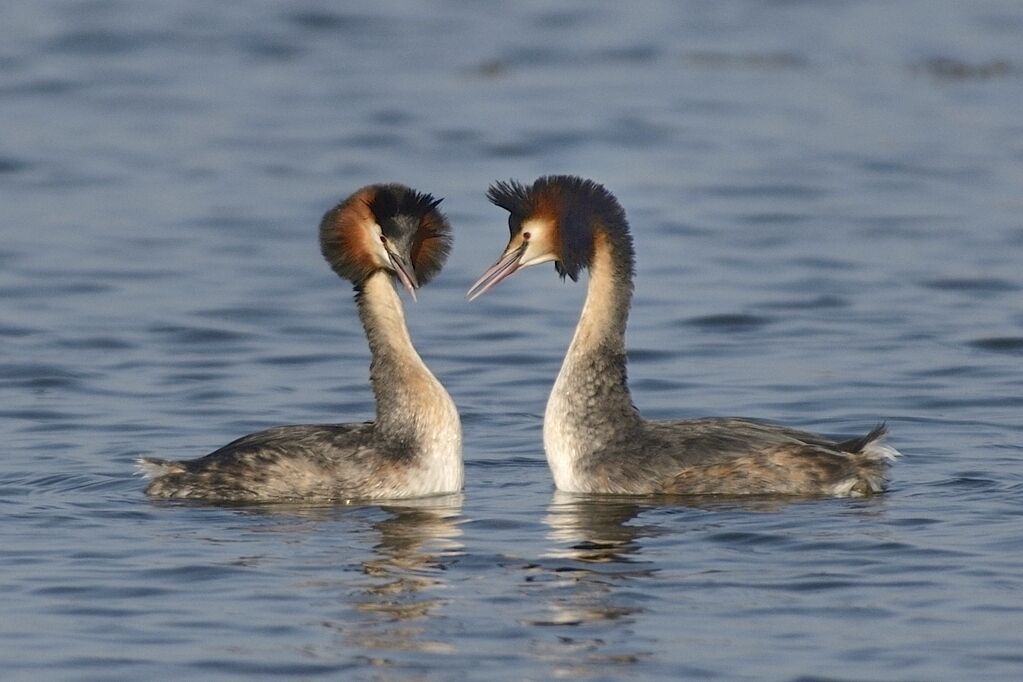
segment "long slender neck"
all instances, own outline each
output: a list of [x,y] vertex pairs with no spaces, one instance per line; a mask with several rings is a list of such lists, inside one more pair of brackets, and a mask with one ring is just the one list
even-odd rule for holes
[[[382,270],[370,276],[356,291],[359,314],[365,330],[372,357],[370,376],[376,400],[376,422],[378,433],[396,442],[411,445],[419,441],[423,430],[443,426],[432,422],[442,418],[450,419],[446,408],[454,409],[450,397],[426,366],[413,346],[406,324],[401,302],[389,276]],[[444,408],[438,414],[437,406]]]
[[589,282],[586,298],[575,333],[566,358],[602,356],[613,359],[621,365],[623,371],[619,381],[614,382],[629,396],[624,374],[625,364],[625,332],[633,290],[631,261],[632,255],[627,245],[614,245],[603,230],[599,229],[594,232],[594,250],[589,272]]
[[627,440],[642,422],[628,389],[624,335],[632,293],[632,247],[627,239],[614,240],[599,226],[594,233],[594,250],[591,262],[587,297],[574,335],[548,403],[544,426],[545,446],[559,488],[569,490],[576,488],[571,481],[574,464],[581,457]]

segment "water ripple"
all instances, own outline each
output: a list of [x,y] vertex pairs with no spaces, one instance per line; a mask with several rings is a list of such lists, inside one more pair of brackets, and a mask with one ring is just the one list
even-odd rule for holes
[[701,316],[690,318],[683,322],[687,325],[698,327],[708,331],[737,332],[749,332],[758,330],[771,322],[769,318],[754,315],[738,314],[718,314]]
[[971,341],[969,345],[977,349],[999,353],[1015,355],[1019,355],[1023,354],[1023,337],[990,337],[978,339]]
[[221,328],[188,326],[157,325],[150,327],[148,331],[166,338],[175,344],[201,346],[208,344],[229,344],[252,338],[251,334],[233,331]]
[[1018,284],[1001,278],[977,277],[947,277],[925,281],[923,286],[938,290],[944,290],[980,294],[1003,293],[1017,291],[1022,287]]

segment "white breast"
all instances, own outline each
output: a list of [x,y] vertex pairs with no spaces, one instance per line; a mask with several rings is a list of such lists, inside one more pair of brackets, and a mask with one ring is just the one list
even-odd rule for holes
[[436,378],[428,374],[429,389],[422,394],[425,399],[417,417],[419,421],[418,427],[422,435],[422,451],[417,469],[409,482],[410,494],[425,495],[456,492],[462,489],[464,477],[462,453],[462,433],[459,416],[454,402]]
[[550,395],[545,412],[543,434],[547,460],[557,489],[570,492],[585,492],[576,473],[576,464],[581,455],[580,442],[576,428],[570,419],[563,379],[565,372],[563,368]]

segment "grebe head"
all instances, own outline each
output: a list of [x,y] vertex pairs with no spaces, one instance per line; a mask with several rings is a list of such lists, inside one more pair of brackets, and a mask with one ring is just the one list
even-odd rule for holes
[[530,187],[513,180],[496,182],[489,188],[487,196],[491,202],[509,212],[510,241],[502,255],[466,293],[469,300],[475,299],[518,270],[527,267],[553,261],[559,275],[577,280],[580,270],[590,266],[593,257],[595,233],[598,229],[615,233],[622,239],[629,240],[624,212],[616,198],[600,184],[576,176],[557,175],[540,177]]
[[335,272],[358,286],[374,272],[384,270],[395,276],[416,300],[415,289],[429,281],[443,266],[451,247],[450,227],[447,220],[437,207],[441,200],[399,184],[377,184],[361,188],[325,214],[320,225],[320,240],[322,253]]

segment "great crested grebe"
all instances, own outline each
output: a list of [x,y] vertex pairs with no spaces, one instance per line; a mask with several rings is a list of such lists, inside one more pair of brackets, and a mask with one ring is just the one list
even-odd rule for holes
[[156,498],[186,498],[228,502],[341,501],[415,497],[459,491],[463,484],[460,419],[452,399],[420,358],[412,343],[393,279],[398,280],[415,300],[415,290],[439,272],[450,250],[450,224],[436,208],[440,201],[399,184],[380,184],[363,187],[324,215],[319,228],[321,251],[337,275],[353,282],[356,302],[372,355],[370,377],[376,401],[376,421],[354,424],[281,426],[242,437],[201,458],[183,461],[143,458],[138,461],[144,474],[153,478],[145,492]]
[[553,261],[559,274],[576,280],[581,269],[589,269],[588,291],[579,322],[548,401],[544,419],[544,446],[557,489],[572,492],[621,494],[822,495],[864,495],[884,491],[886,468],[899,453],[881,442],[886,431],[883,424],[863,437],[837,442],[812,433],[740,418],[710,418],[676,421],[649,421],[642,418],[633,404],[627,384],[624,334],[633,290],[634,250],[625,214],[617,199],[600,184],[574,176],[547,176],[527,187],[515,181],[493,183],[487,195],[491,202],[509,212],[510,241],[501,258],[468,290],[468,299],[475,299],[520,268]]

